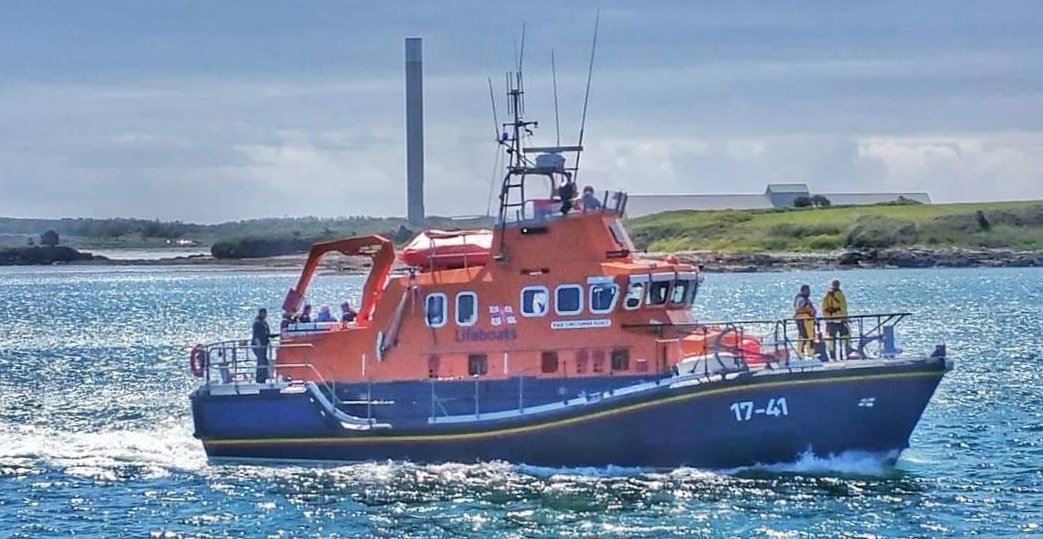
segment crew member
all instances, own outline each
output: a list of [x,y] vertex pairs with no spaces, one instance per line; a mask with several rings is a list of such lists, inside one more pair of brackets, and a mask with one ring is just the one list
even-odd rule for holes
[[341,304],[341,322],[346,323],[354,322],[357,316],[357,311],[353,309],[349,301],[346,301]]
[[586,185],[583,190],[582,200],[583,212],[596,212],[602,209],[601,203],[594,194],[594,189],[592,185]]
[[833,280],[830,287],[822,300],[822,312],[826,322],[826,342],[830,358],[834,360],[838,359],[837,349],[838,339],[842,352],[840,359],[846,359],[850,354],[850,330],[848,320],[848,310],[846,298],[840,287],[840,280]]
[[794,297],[793,307],[799,336],[796,347],[796,354],[801,358],[814,355],[815,319],[817,315],[815,308],[810,298],[810,286],[805,284],[800,287],[799,293]]
[[269,373],[268,348],[272,337],[276,336],[271,333],[269,325],[267,321],[267,308],[260,308],[252,326],[252,334],[251,345],[257,361],[256,383],[263,383],[267,380]]
[[567,179],[562,181],[562,182],[558,189],[558,193],[561,203],[561,214],[566,215],[573,207],[576,190],[575,184]]

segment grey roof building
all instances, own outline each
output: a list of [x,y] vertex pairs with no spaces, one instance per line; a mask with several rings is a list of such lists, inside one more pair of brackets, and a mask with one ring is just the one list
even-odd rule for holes
[[[668,211],[687,210],[766,209],[792,207],[794,200],[802,196],[812,196],[808,185],[803,183],[775,183],[767,185],[764,194],[634,194],[629,195],[626,209],[628,216],[633,217]],[[926,192],[817,193],[829,199],[833,205],[865,205],[897,201],[899,197],[926,204],[932,203],[930,197]]]

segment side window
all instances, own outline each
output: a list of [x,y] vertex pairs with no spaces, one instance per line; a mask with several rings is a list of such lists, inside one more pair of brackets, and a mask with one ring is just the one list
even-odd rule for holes
[[541,371],[544,373],[555,373],[558,369],[559,361],[557,352],[550,351],[546,351],[541,353]]
[[611,359],[611,366],[613,371],[622,371],[629,370],[629,349],[625,348],[617,348],[612,350]]
[[578,285],[561,285],[556,288],[555,307],[556,313],[560,315],[572,315],[579,314],[583,308],[583,288]]
[[662,305],[667,302],[670,289],[671,281],[653,281],[649,287],[648,299],[647,303],[650,305]]
[[548,310],[548,298],[549,294],[547,288],[542,286],[530,286],[522,289],[521,294],[521,314],[525,317],[535,317],[544,316]]
[[459,326],[469,326],[474,325],[477,320],[477,295],[473,292],[462,292],[457,294],[456,299],[456,321]]
[[642,281],[633,281],[629,284],[626,297],[624,301],[624,307],[628,310],[634,310],[641,306],[644,296],[646,282]]
[[670,296],[670,303],[674,305],[684,305],[688,300],[688,293],[691,281],[682,279],[676,281]]
[[478,375],[483,375],[487,374],[487,356],[484,354],[470,354],[468,357],[468,374],[473,376]]
[[446,306],[447,298],[445,294],[439,293],[432,293],[427,296],[425,302],[425,314],[427,325],[433,328],[443,327],[446,323]]
[[602,314],[610,312],[613,308],[618,294],[618,285],[614,284],[596,284],[590,285],[590,311],[597,314]]

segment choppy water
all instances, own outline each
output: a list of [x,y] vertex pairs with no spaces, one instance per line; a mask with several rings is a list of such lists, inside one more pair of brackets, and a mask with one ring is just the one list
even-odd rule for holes
[[[1043,536],[1043,270],[854,271],[840,274],[854,310],[911,309],[920,317],[902,325],[901,346],[925,349],[942,340],[960,363],[945,381],[896,467],[883,467],[876,456],[854,454],[761,468],[715,471],[684,469],[666,473],[631,469],[542,469],[498,463],[427,466],[388,462],[330,467],[210,466],[192,437],[187,397],[195,382],[185,368],[188,343],[245,335],[256,305],[278,306],[294,275],[185,269],[73,268],[0,268],[0,537],[460,537],[967,537]],[[697,307],[703,318],[759,318],[786,313],[794,287],[804,280],[816,287],[816,296],[832,274],[804,273],[709,276]],[[357,278],[319,277],[316,301],[334,304],[359,292]]]

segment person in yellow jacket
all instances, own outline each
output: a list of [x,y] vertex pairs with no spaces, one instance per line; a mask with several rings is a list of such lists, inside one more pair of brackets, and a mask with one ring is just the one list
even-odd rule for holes
[[797,341],[796,350],[797,355],[801,358],[814,355],[814,342],[816,322],[815,319],[817,315],[814,304],[810,299],[810,286],[805,284],[800,287],[800,290],[794,298],[794,318],[795,318],[799,336]]
[[826,321],[826,343],[830,358],[834,360],[838,359],[837,345],[839,340],[841,353],[839,359],[846,359],[850,354],[850,330],[848,322],[848,308],[845,295],[841,289],[839,280],[833,280],[822,301],[822,313]]

